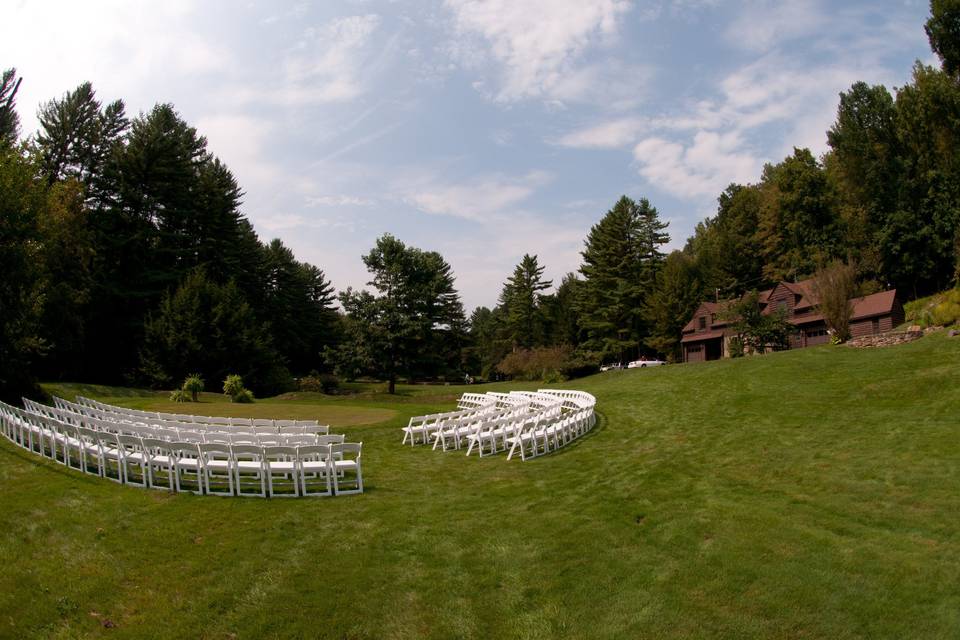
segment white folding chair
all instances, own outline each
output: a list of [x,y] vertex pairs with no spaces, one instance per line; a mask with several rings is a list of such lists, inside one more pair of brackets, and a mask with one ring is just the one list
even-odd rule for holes
[[147,471],[150,488],[163,489],[163,485],[159,487],[156,481],[160,472],[166,472],[168,488],[171,492],[176,491],[175,480],[176,471],[174,457],[170,449],[170,443],[161,439],[151,438],[142,438],[143,449],[147,456]]
[[[330,462],[330,446],[309,445],[297,447],[297,464],[300,474],[301,496],[328,496],[333,495],[331,466]],[[323,490],[316,490],[319,484]]]
[[175,487],[177,492],[181,492],[184,487],[184,482],[193,479],[194,483],[194,488],[187,487],[188,490],[197,495],[203,495],[204,488],[203,473],[203,467],[199,452],[197,443],[179,442],[168,443],[168,446],[173,459]]
[[268,446],[263,448],[263,459],[268,485],[268,493],[270,497],[298,497],[300,493],[300,478],[297,463],[298,458],[296,447],[288,446]]
[[[341,495],[363,493],[363,486],[361,466],[362,443],[342,443],[330,445],[330,452],[331,476],[335,495]],[[342,483],[352,484],[355,488],[346,490],[340,488]],[[352,480],[350,474],[354,475]]]
[[[149,459],[140,437],[123,434],[119,434],[115,436],[118,444],[119,462],[121,481],[127,484],[146,488],[149,484]],[[131,468],[138,470],[139,480],[131,474]]]
[[[202,475],[205,492],[209,495],[234,496],[234,475],[232,463],[233,459],[230,446],[217,443],[199,443],[197,446],[199,454],[199,458],[202,469]],[[226,492],[221,488],[224,480],[228,486]],[[216,480],[217,486],[213,486]]]
[[[235,480],[235,496],[252,497],[267,497],[267,483],[263,449],[260,445],[240,444],[231,446],[232,462]],[[248,493],[244,491],[244,486],[257,486],[259,490],[254,493]],[[245,480],[255,480],[257,485],[245,484]]]

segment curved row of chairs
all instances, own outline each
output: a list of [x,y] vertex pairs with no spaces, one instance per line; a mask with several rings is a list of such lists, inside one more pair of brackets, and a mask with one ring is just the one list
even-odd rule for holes
[[554,451],[586,433],[595,425],[595,399],[591,394],[572,390],[542,390],[534,392],[516,391],[505,393],[489,392],[485,394],[470,393],[461,396],[454,411],[412,417],[403,431],[402,445],[432,444],[433,449],[454,450],[466,447],[468,456],[476,451],[481,457],[507,451],[509,460],[518,453],[523,460]]
[[89,411],[70,411],[76,405],[62,400],[59,407],[51,407],[26,400],[24,410],[0,402],[0,430],[6,438],[22,447],[73,469],[129,485],[206,495],[277,497],[322,496],[363,493],[361,463],[362,443],[345,443],[343,435],[292,433],[286,434],[274,427],[271,434],[225,432],[213,424],[190,423],[193,431],[172,429],[133,420],[111,420],[103,417],[120,415],[110,410],[96,409],[101,417],[92,417]]

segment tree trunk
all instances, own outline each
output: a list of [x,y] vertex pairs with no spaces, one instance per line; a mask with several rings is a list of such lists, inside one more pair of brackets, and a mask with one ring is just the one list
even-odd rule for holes
[[388,381],[388,393],[392,395],[395,394],[395,390],[396,380],[395,376],[391,374]]

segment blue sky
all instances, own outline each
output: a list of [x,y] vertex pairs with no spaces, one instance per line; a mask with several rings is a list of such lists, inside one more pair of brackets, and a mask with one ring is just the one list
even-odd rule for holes
[[172,102],[184,118],[208,138],[210,149],[230,166],[246,192],[243,209],[264,241],[279,236],[300,258],[322,267],[339,290],[368,281],[360,257],[384,231],[420,248],[440,251],[453,266],[466,308],[494,304],[503,282],[524,252],[537,253],[552,279],[577,269],[586,232],[622,194],[648,198],[670,224],[671,247],[681,247],[698,221],[714,212],[716,196],[730,181],[755,182],[765,162],[780,160],[796,146],[825,151],[825,133],[834,119],[838,93],[858,80],[898,87],[908,82],[913,61],[933,62],[923,30],[929,4],[919,1],[864,2],[673,0],[518,0],[356,1],[301,3],[207,1],[13,2],[0,25],[0,67],[16,66],[24,79],[18,103],[26,134],[36,129],[36,106],[89,79],[103,101],[124,98],[132,116],[158,102]]

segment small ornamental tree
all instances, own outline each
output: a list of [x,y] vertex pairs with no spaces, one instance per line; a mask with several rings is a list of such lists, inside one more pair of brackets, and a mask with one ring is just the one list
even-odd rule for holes
[[853,306],[850,300],[856,293],[856,272],[855,267],[837,260],[818,270],[814,277],[812,286],[813,292],[817,299],[817,308],[822,315],[827,326],[833,332],[834,338],[840,342],[844,342],[850,338],[850,323],[853,313]]
[[788,348],[792,325],[787,321],[785,311],[780,309],[770,314],[764,314],[760,306],[758,292],[754,290],[730,305],[722,315],[729,321],[743,350],[756,353],[765,353],[767,349],[779,350]]
[[189,393],[193,402],[197,402],[199,395],[204,389],[204,382],[200,374],[194,373],[186,378],[182,386],[182,391]]
[[231,398],[231,402],[242,403],[251,403],[254,399],[252,392],[244,387],[242,377],[235,374],[231,374],[226,377],[223,388],[224,394]]

